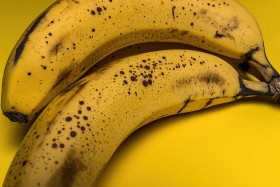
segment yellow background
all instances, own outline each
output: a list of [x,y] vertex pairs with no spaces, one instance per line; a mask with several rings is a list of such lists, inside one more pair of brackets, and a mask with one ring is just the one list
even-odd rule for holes
[[[99,182],[98,187],[216,187],[280,187],[280,107],[269,103],[246,101],[228,104],[203,111],[188,114],[164,119],[151,124],[132,135],[119,149],[105,170]],[[4,67],[9,54],[18,38],[33,19],[54,0],[0,0],[0,73],[2,77]],[[275,68],[280,71],[279,55],[280,51],[280,35],[279,12],[280,0],[240,0],[257,19],[262,30],[268,57]],[[7,170],[17,149],[27,130],[26,125],[10,123],[4,116],[0,115],[0,185],[2,184]]]

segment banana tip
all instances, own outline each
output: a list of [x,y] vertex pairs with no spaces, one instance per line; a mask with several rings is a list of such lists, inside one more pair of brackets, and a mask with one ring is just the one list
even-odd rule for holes
[[14,122],[22,123],[26,123],[28,122],[27,115],[22,114],[22,113],[11,111],[7,112],[2,113],[11,121]]

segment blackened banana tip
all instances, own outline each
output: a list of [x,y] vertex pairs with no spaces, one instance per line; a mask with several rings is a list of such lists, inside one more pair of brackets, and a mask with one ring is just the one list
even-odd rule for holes
[[7,112],[2,113],[11,121],[14,122],[22,123],[26,123],[28,122],[27,115],[22,114],[22,113],[11,111]]

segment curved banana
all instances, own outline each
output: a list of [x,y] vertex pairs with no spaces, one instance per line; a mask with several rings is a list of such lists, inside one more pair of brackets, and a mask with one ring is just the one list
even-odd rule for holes
[[236,100],[242,97],[261,95],[273,96],[280,93],[273,93],[266,82],[255,82],[241,79],[238,74],[227,62],[213,55],[191,50],[163,50],[155,52],[140,54],[117,60],[78,81],[72,86],[60,94],[50,103],[37,119],[26,136],[12,163],[5,180],[4,187],[67,186],[93,186],[104,168],[119,145],[133,132],[144,125],[154,120],[167,116],[189,112]]
[[234,0],[190,0],[186,1],[180,0],[169,1],[165,0],[156,1],[144,0],[59,0],[42,13],[25,32],[13,50],[8,60],[3,78],[2,99],[2,111],[11,121],[24,122],[32,121],[43,108],[59,93],[81,77],[88,69],[101,59],[120,48],[137,43],[157,41],[178,42],[191,45],[230,57],[248,61],[257,68],[267,82],[279,75],[266,59],[261,33],[256,21],[246,9]]

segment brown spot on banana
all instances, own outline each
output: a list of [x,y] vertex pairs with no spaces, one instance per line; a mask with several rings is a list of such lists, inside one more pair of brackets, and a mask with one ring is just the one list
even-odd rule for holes
[[204,15],[207,14],[208,10],[203,8],[203,10],[202,8],[199,12]]
[[52,176],[47,183],[47,186],[58,187],[62,187],[60,186],[66,187],[70,187],[72,186],[75,179],[79,173],[79,172],[84,171],[88,168],[87,167],[82,161],[81,158],[78,157],[78,153],[74,150],[69,150],[66,157],[60,167],[54,172]]

